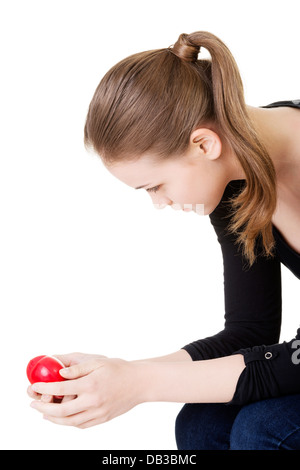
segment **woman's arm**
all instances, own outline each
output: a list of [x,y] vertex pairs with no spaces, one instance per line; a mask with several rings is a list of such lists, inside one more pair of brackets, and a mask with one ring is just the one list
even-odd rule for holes
[[69,425],[84,428],[103,423],[128,411],[137,405],[146,402],[159,402],[157,401],[188,403],[203,402],[227,402],[232,399],[239,377],[245,366],[242,354],[233,356],[203,361],[134,361],[130,362],[119,359],[110,359],[101,357],[92,359],[62,370],[62,375],[70,380],[63,382],[34,384],[31,388],[34,392],[44,395],[65,396],[77,396],[72,400],[60,403],[48,403],[41,401],[34,401],[31,406],[44,414],[45,418],[57,424]]
[[186,403],[225,403],[230,401],[234,394],[238,380],[245,366],[244,360],[241,354],[226,357],[201,361],[163,362],[145,362],[139,361],[135,363],[137,366],[137,377],[142,381],[143,385],[141,392],[141,402],[156,402],[158,401]]
[[163,356],[134,361],[135,362],[175,362],[188,361],[192,361],[192,359],[190,355],[186,350],[182,349],[179,350],[173,353]]
[[231,212],[231,205],[227,202],[237,195],[244,186],[244,181],[232,181],[227,187],[219,205],[209,217],[216,233],[221,250],[223,259],[225,323],[222,331],[210,337],[202,338],[184,346],[185,350],[190,354],[193,360],[201,360],[229,356],[243,348],[247,348],[262,344],[268,345],[277,343],[280,335],[282,303],[281,296],[281,264],[277,256],[270,258],[264,257],[260,239],[256,245],[257,258],[254,264],[249,267],[236,242],[236,235],[228,233],[228,226],[231,220],[229,216]]

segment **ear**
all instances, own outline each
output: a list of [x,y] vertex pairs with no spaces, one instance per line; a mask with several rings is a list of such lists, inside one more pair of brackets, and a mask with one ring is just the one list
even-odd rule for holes
[[196,152],[200,155],[204,156],[210,160],[215,160],[220,157],[222,150],[222,143],[219,137],[215,132],[210,129],[204,128],[200,128],[192,132],[190,139],[190,147]]

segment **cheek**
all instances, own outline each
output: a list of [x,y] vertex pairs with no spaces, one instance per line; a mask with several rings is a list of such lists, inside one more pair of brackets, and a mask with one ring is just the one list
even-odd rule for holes
[[211,213],[216,208],[220,201],[225,190],[226,184],[221,175],[215,172],[212,172],[210,168],[202,168],[181,168],[179,172],[173,173],[174,178],[167,191],[169,197],[174,202],[182,205],[187,204],[204,204],[204,214],[207,215]]
[[186,179],[184,186],[183,185],[181,189],[181,193],[183,197],[186,202],[195,204],[196,203],[207,203],[211,199],[213,191],[213,186],[212,182],[207,179],[209,178],[203,178],[199,177],[196,179],[191,177]]
[[206,178],[198,178],[197,181],[190,180],[186,182],[186,184],[181,190],[181,196],[182,198],[180,202],[192,204],[194,205],[199,204],[204,204],[204,215],[208,215],[216,208],[219,203],[221,199],[225,189],[224,185],[216,183],[215,179],[210,178]]

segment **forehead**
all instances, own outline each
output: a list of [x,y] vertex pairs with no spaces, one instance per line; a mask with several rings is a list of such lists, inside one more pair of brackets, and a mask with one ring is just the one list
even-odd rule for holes
[[177,174],[179,168],[182,164],[182,159],[173,159],[159,160],[149,156],[143,156],[136,160],[132,161],[120,162],[108,165],[105,165],[109,172],[118,179],[131,186],[136,187],[151,184],[157,184],[164,178]]

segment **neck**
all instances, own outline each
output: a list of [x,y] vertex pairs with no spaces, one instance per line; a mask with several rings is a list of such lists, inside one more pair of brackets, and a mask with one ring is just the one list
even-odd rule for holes
[[291,119],[293,119],[293,109],[284,107],[272,108],[258,108],[247,106],[249,115],[252,120],[257,131],[258,136],[266,148],[274,165],[277,177],[279,181],[286,173],[295,168],[295,164],[297,164],[297,155],[295,152],[295,141],[291,133]]
[[[300,164],[300,153],[298,149],[300,144],[299,131],[295,131],[296,127],[299,129],[300,121],[300,113],[295,109],[286,107],[270,108],[256,108],[251,106],[247,106],[247,110],[250,117],[257,132],[258,137],[261,141],[267,150],[275,168],[277,180],[277,184],[281,186],[286,186],[286,182],[290,179],[293,174],[299,172]],[[224,149],[228,164],[228,181],[240,179],[245,179],[245,174],[234,152],[225,144]]]

